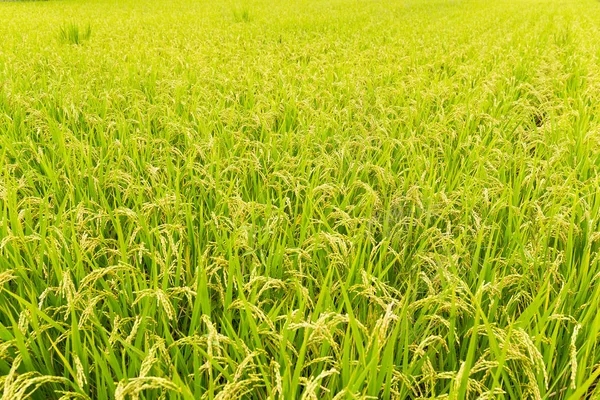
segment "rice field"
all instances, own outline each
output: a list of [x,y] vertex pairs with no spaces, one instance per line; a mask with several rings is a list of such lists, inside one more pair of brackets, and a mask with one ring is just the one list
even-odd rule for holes
[[5,400],[180,399],[598,399],[600,392],[600,2],[592,0],[251,0],[243,1],[139,0],[53,0],[0,3],[0,397]]

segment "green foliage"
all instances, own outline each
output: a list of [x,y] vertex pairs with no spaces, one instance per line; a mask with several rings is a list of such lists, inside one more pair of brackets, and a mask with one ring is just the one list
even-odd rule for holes
[[[241,9],[238,3],[179,0],[63,1],[0,4],[0,260],[0,396],[4,399],[410,399],[598,399],[600,311],[600,191],[600,5],[592,0],[408,1],[303,0],[299,1],[252,0]],[[94,38],[79,46],[90,32],[80,21],[93,21]],[[63,25],[60,42],[56,30],[67,18],[80,24]]]
[[240,7],[242,8],[237,8],[233,10],[233,16],[235,21],[238,22],[250,22],[251,19],[250,14],[250,10],[246,7]]
[[87,40],[91,37],[91,27],[89,24],[83,28],[80,28],[78,24],[72,23],[67,23],[60,27],[59,33],[59,37],[60,41],[64,43],[78,45]]

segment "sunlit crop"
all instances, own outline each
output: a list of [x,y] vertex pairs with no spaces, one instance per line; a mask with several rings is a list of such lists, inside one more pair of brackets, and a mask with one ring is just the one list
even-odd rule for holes
[[185,0],[54,0],[39,2],[0,2],[0,398],[5,399],[186,399],[591,399],[600,397],[600,262],[600,2],[589,0],[298,0],[199,1]]

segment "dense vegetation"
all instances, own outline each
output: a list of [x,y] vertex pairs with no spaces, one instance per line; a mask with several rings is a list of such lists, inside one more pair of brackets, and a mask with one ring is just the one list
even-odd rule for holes
[[600,369],[600,267],[598,263],[600,203],[600,3],[594,1],[326,0],[222,2],[171,0],[117,1],[66,1],[0,3],[0,391],[3,399],[324,399],[395,398],[568,399],[597,398]]

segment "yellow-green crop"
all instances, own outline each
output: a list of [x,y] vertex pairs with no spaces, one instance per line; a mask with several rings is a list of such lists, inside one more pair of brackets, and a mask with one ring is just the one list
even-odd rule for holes
[[225,0],[54,0],[41,2],[0,2],[0,394],[3,399],[216,399],[589,399],[600,397],[600,262],[600,2],[592,0]]

